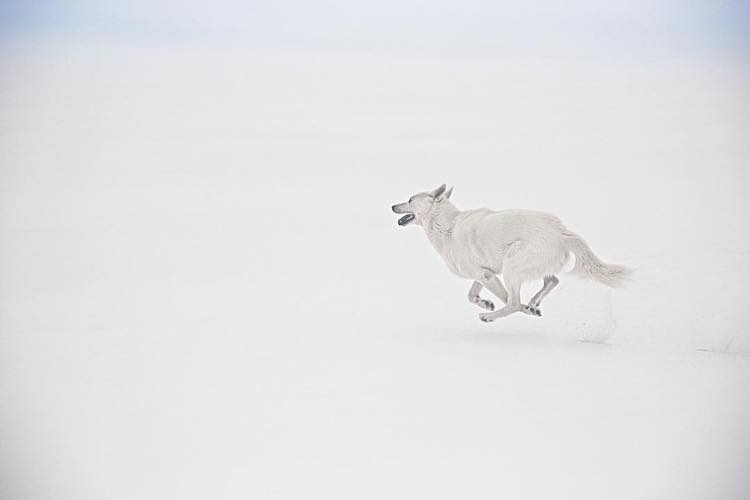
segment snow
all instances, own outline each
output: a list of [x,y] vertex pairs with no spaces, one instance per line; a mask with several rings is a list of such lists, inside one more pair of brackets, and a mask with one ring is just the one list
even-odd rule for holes
[[[296,498],[538,498],[741,499],[750,495],[750,336],[744,303],[750,278],[747,186],[749,74],[731,61],[677,60],[662,62],[531,60],[508,57],[440,58],[308,52],[32,46],[5,52],[0,84],[0,478],[1,499]],[[470,284],[451,275],[417,227],[398,228],[389,205],[444,182],[455,186],[454,201],[459,207],[532,208],[556,213],[605,260],[637,268],[633,283],[615,292],[567,275],[542,305],[543,318],[516,315],[488,325],[478,322],[479,309],[465,298]],[[541,284],[523,289],[528,298]]]

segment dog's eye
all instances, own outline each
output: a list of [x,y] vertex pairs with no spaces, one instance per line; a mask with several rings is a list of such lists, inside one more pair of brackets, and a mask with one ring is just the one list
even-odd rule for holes
[[413,197],[409,199],[408,202],[410,204],[412,203],[413,199]]

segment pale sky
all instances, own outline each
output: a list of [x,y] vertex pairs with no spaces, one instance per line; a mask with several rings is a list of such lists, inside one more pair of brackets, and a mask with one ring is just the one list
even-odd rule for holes
[[436,49],[477,50],[513,48],[543,51],[563,48],[594,50],[605,53],[678,52],[747,52],[750,47],[750,2],[742,0],[717,1],[701,0],[691,2],[671,0],[637,1],[606,1],[583,0],[528,2],[481,0],[370,0],[264,0],[260,1],[218,0],[213,1],[177,0],[43,0],[36,2],[5,0],[0,3],[2,38],[67,38],[79,40],[107,39],[127,43],[189,43],[271,47],[358,49]]

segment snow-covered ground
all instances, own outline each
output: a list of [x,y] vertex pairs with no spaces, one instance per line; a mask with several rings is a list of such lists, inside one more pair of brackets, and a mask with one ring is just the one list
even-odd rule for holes
[[[59,46],[5,51],[0,88],[0,499],[96,500],[181,498],[362,499],[404,498],[739,499],[750,497],[750,337],[747,306],[750,251],[748,183],[750,75],[737,61],[580,61],[486,56],[445,58],[331,53]],[[465,296],[470,284],[452,276],[417,227],[399,228],[389,205],[444,182],[455,186],[454,201],[461,208],[531,208],[555,212],[604,259],[638,269],[628,287],[614,291],[567,276],[544,304],[542,319],[519,315],[485,325]]]

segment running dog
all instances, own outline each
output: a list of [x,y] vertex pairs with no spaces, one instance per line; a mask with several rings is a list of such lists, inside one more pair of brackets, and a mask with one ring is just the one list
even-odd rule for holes
[[[488,311],[479,315],[481,321],[490,322],[516,312],[520,312],[534,316],[541,316],[540,303],[559,283],[556,274],[560,273],[571,255],[575,257],[574,273],[612,287],[622,284],[633,272],[626,267],[606,264],[597,257],[582,238],[566,228],[558,218],[550,214],[526,210],[510,210],[492,211],[487,209],[459,210],[449,201],[453,189],[447,190],[444,184],[434,190],[416,194],[407,201],[391,206],[394,213],[403,215],[398,221],[398,226],[405,226],[413,223],[422,226],[429,240],[454,274],[474,281],[467,295],[470,302]],[[521,304],[520,291],[522,283],[543,278],[543,288],[526,304]],[[498,311],[492,302],[481,298],[479,294],[485,287],[505,304]]]

